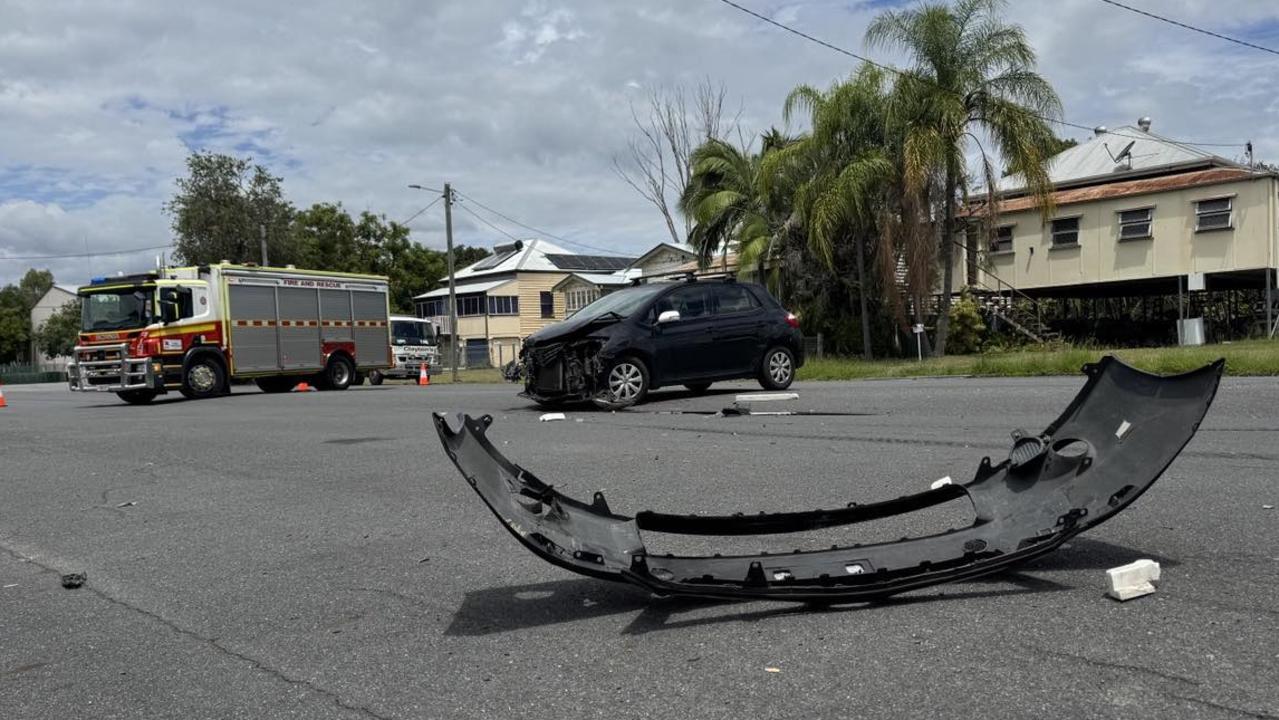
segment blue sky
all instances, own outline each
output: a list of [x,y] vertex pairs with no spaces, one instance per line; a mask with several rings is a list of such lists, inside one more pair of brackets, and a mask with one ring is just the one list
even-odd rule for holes
[[[850,59],[769,27],[714,0],[657,0],[629,3],[481,0],[425,4],[402,0],[365,7],[325,0],[297,10],[285,4],[222,0],[195,5],[129,1],[98,6],[30,0],[0,0],[5,33],[0,52],[0,256],[45,255],[163,245],[171,239],[162,209],[193,148],[250,155],[284,178],[285,191],[298,206],[328,200],[403,220],[430,200],[404,186],[452,181],[461,191],[517,219],[560,236],[622,252],[638,252],[665,238],[664,221],[611,169],[633,133],[629,107],[653,88],[708,79],[724,84],[746,134],[781,124],[780,108],[787,91],[799,82],[823,86],[854,69]],[[1095,0],[1016,0],[1008,5],[1008,19],[1023,24],[1040,54],[1040,68],[1060,92],[1070,121],[1117,126],[1150,114],[1157,131],[1170,137],[1236,144],[1213,150],[1234,158],[1251,139],[1261,159],[1279,160],[1279,58],[1139,17]],[[1238,0],[1225,4],[1193,0],[1130,0],[1132,4],[1261,44],[1279,46],[1279,2]],[[860,37],[883,1],[741,3],[853,51],[866,52]],[[0,283],[11,281],[31,264],[50,267],[62,282],[79,282],[86,271],[85,261],[0,262]],[[455,221],[459,243],[491,245],[507,238],[460,212]],[[414,238],[433,247],[443,243],[439,206],[413,220]],[[145,267],[153,252],[96,259],[102,273]],[[513,235],[530,233],[494,219]],[[902,59],[874,51],[889,63]]]

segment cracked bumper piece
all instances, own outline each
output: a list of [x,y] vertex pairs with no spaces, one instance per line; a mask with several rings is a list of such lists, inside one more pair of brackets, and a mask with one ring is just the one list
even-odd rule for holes
[[[506,528],[531,551],[548,562],[588,576],[632,583],[657,594],[720,598],[763,598],[815,602],[870,600],[932,585],[985,575],[1051,551],[1070,538],[1116,515],[1149,488],[1192,438],[1213,400],[1224,366],[1224,360],[1176,377],[1150,375],[1108,357],[1083,369],[1089,380],[1062,415],[1039,434],[1015,431],[1008,458],[996,462],[984,457],[972,480],[880,502],[848,505],[829,510],[712,516],[641,512],[633,518],[613,513],[600,492],[588,503],[567,497],[502,456],[485,436],[493,418],[435,415],[437,431],[449,457]],[[963,497],[971,501],[976,519],[970,527],[879,544],[848,544],[824,550],[755,555],[695,557],[648,554],[640,531],[723,536],[788,533],[840,526],[909,513]]]

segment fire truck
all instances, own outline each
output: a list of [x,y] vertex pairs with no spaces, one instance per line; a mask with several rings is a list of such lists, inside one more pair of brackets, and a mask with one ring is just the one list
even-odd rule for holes
[[113,392],[130,404],[147,404],[159,394],[176,391],[193,400],[225,394],[233,380],[251,380],[266,393],[286,392],[304,380],[323,390],[344,390],[360,377],[391,368],[387,277],[224,263],[197,267],[165,268],[139,275],[96,278],[78,290],[82,304],[82,331],[67,371],[71,391]]

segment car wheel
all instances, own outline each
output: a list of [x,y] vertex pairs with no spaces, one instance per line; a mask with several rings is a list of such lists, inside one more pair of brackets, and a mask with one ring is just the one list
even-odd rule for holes
[[182,394],[191,399],[206,399],[222,394],[225,384],[225,374],[219,361],[210,355],[204,355],[191,361],[185,369],[183,376]]
[[353,382],[355,371],[352,362],[343,355],[335,355],[330,360],[323,374],[325,389],[334,390],[346,390]]
[[380,386],[383,382],[384,376],[380,370],[373,370],[368,373],[367,378],[370,385],[375,386]]
[[710,387],[712,383],[708,382],[704,382],[698,383],[685,384],[685,387],[695,395],[700,395],[705,393]]
[[793,383],[795,371],[795,361],[792,352],[786,348],[779,345],[770,349],[764,354],[760,369],[759,382],[764,389],[771,390],[784,390]]
[[156,391],[152,390],[131,390],[116,393],[119,398],[125,402],[132,405],[142,405],[149,404],[157,395]]
[[604,374],[604,384],[593,400],[598,406],[609,409],[628,407],[643,401],[649,389],[649,373],[645,364],[634,356],[624,356],[611,362]]

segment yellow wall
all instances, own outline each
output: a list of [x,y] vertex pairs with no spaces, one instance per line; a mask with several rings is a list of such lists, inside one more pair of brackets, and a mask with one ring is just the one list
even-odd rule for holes
[[557,321],[565,316],[563,294],[552,292],[555,318],[545,319],[541,317],[540,292],[551,292],[553,287],[566,277],[568,273],[518,273],[517,277],[520,312],[520,337],[526,336],[547,325]]
[[[1275,267],[1279,252],[1275,194],[1279,187],[1274,178],[1264,178],[1058,206],[1054,218],[1080,216],[1079,248],[1052,248],[1050,223],[1044,223],[1037,209],[1004,214],[999,217],[999,225],[1013,225],[1013,254],[986,254],[988,273],[983,273],[982,283],[997,289],[995,276],[1019,290],[1221,271]],[[1233,230],[1195,233],[1195,202],[1233,195]],[[1154,207],[1152,238],[1119,242],[1118,211]],[[954,268],[957,288],[966,283],[965,252],[957,246]]]

